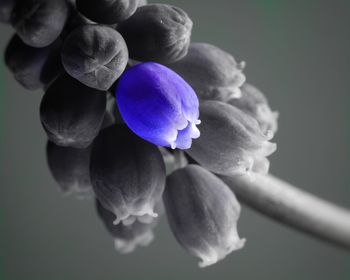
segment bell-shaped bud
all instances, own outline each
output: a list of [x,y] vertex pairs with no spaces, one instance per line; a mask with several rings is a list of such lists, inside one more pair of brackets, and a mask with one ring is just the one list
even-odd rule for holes
[[240,214],[240,206],[234,194],[221,180],[211,173],[198,165],[190,165],[176,171],[167,178],[167,183],[163,198],[165,208],[169,224],[171,229],[179,243],[191,254],[201,259],[199,266],[203,267],[214,264],[233,251],[240,249],[244,246],[245,240],[240,238],[237,232],[237,224]]
[[105,24],[113,24],[124,21],[134,13],[138,7],[145,4],[143,0],[88,0],[90,1],[82,0],[77,0],[76,3],[78,10],[88,18],[95,22]]
[[182,59],[174,63],[167,65],[185,79],[193,88],[197,94],[200,100],[213,100],[226,101],[231,98],[238,98],[241,96],[241,92],[240,88],[245,81],[245,76],[242,72],[245,66],[245,62],[237,63],[233,56],[218,47],[205,43],[191,43],[187,55]]
[[11,23],[20,38],[28,45],[34,47],[44,47],[49,45],[55,41],[60,35],[67,21],[69,10],[68,2],[60,0],[24,0],[20,1],[17,1],[11,15]]
[[151,62],[138,64],[128,69],[121,77],[117,85],[116,96],[120,112],[124,120],[131,130],[144,139],[156,145],[182,149],[187,149],[191,147],[192,140],[199,137],[200,133],[196,126],[200,123],[199,119],[198,98],[193,90],[180,76],[170,69],[162,65]]
[[104,118],[106,107],[106,93],[88,87],[82,84],[68,75],[64,74],[54,81],[47,90],[42,100],[40,107],[40,116],[42,124],[50,140],[60,146],[68,146],[78,148],[85,148],[91,144],[93,140],[97,135],[101,127]]
[[272,111],[268,103],[267,99],[262,92],[252,85],[246,83],[242,87],[242,97],[237,99],[229,99],[228,103],[240,109],[257,120],[264,134],[270,134],[274,135],[278,128],[278,112]]
[[0,3],[0,22],[8,23],[10,20],[12,11],[14,7],[16,1],[14,0],[1,0]]
[[153,241],[154,237],[153,229],[157,224],[157,219],[152,220],[152,222],[148,223],[143,223],[139,221],[135,221],[133,224],[127,225],[121,223],[117,225],[114,224],[115,217],[113,213],[103,207],[101,203],[96,199],[96,209],[99,217],[104,224],[108,232],[113,236],[115,249],[120,253],[125,254],[133,252],[137,247],[142,246],[147,246]]
[[52,175],[62,191],[64,195],[71,195],[76,197],[79,199],[91,198],[93,194],[91,185],[89,168],[91,147],[83,149],[77,149],[69,147],[62,147],[48,141],[46,150],[48,166]]
[[15,79],[25,88],[31,90],[35,90],[41,88],[50,84],[59,74],[63,72],[63,68],[61,64],[60,53],[61,42],[59,39],[47,47],[39,48],[35,48],[27,45],[16,35],[14,35],[7,46],[5,53],[5,62],[7,66],[13,74]]
[[161,155],[157,147],[139,138],[134,134],[124,125],[113,125],[102,130],[94,142],[91,156],[90,169],[91,180],[97,198],[105,208],[115,214],[115,225],[121,221],[125,224],[131,224],[136,218],[145,219],[147,220],[147,216],[158,217],[154,210],[155,205],[160,199],[164,190],[165,180],[165,166]]
[[162,63],[168,63],[176,61],[184,57],[187,53],[190,40],[193,23],[186,13],[180,8],[163,4],[150,4],[138,8],[134,14],[126,20],[120,23],[117,28],[124,38],[128,46],[131,58],[142,61],[154,61]]
[[101,25],[91,24],[89,25],[83,25],[77,28],[65,39],[62,51],[62,62],[64,67],[68,74],[75,78],[87,86],[101,90],[108,90],[111,86],[123,72],[128,62],[128,52],[127,47],[123,38],[117,31],[110,27]]
[[253,175],[253,172],[267,172],[268,166],[268,160],[265,158],[276,150],[276,144],[269,142],[272,135],[265,135],[260,128],[258,122],[253,118],[234,106],[218,101],[205,101],[200,104],[200,111],[202,122],[200,126],[201,132],[201,137],[193,141],[192,148],[186,151],[192,158],[204,167],[213,172],[224,175],[244,174]]

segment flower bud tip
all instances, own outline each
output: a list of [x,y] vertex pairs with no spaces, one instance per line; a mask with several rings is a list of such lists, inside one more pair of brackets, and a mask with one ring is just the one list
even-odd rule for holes
[[211,255],[208,256],[208,255],[201,257],[201,261],[198,264],[200,268],[202,268],[215,264],[219,261],[223,259],[229,254],[234,251],[239,250],[243,248],[246,242],[246,238],[239,239],[235,238],[237,239],[233,241],[231,246],[227,247],[226,249],[221,252],[217,252],[213,250]]
[[[154,212],[154,210],[152,209],[148,209],[150,210],[146,213],[144,214],[147,215],[153,218],[157,218],[159,216],[158,213]],[[144,216],[143,214],[142,216]]]
[[135,251],[136,247],[141,246],[145,247],[149,245],[154,239],[154,235],[152,231],[150,230],[139,236],[132,241],[128,240],[125,240],[117,238],[114,239],[114,246],[116,250],[122,254],[127,254],[131,253]]
[[121,220],[116,216],[116,218],[113,222],[113,225],[118,225],[119,224]]

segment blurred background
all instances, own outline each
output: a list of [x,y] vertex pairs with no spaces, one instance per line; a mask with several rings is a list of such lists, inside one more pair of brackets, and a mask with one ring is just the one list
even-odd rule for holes
[[[120,255],[114,250],[112,238],[96,215],[94,201],[80,201],[70,197],[63,197],[48,170],[45,153],[46,137],[39,120],[39,106],[43,91],[31,92],[22,89],[5,67],[2,59],[0,65],[0,104],[1,108],[0,183],[0,260],[3,279],[15,280],[24,279],[74,280],[113,279],[201,279],[299,279],[350,279],[350,254],[342,249],[336,248],[276,223],[244,206],[239,224],[239,233],[248,240],[244,249],[233,253],[216,265],[199,270],[196,260],[185,253],[172,236],[164,217],[155,232],[156,238],[148,248],[141,248],[131,255]],[[276,175],[306,190],[343,206],[350,207],[349,174],[349,146],[350,40],[350,3],[345,0],[290,1],[258,0],[163,0],[158,2],[173,4],[186,10],[194,22],[193,41],[212,43],[232,53],[237,60],[244,60],[247,64],[245,73],[249,82],[261,89],[268,97],[272,108],[280,112],[279,130],[274,140],[278,143],[278,150],[271,158],[271,172]],[[2,53],[13,32],[12,27],[0,25],[0,48]]]

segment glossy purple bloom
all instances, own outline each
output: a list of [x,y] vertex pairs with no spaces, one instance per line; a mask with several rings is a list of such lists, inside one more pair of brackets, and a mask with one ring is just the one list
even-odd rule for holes
[[198,99],[193,89],[180,76],[170,69],[157,63],[149,62],[138,64],[128,69],[121,77],[116,90],[116,97],[120,112],[126,123],[133,132],[142,138],[156,145],[182,149],[186,149],[190,148],[192,144],[192,139],[200,137],[200,133],[196,125],[200,124],[199,115],[199,108]]

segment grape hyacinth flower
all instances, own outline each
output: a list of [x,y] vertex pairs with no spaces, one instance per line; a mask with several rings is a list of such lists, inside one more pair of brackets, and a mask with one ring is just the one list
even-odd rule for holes
[[29,46],[22,41],[18,35],[14,35],[8,44],[5,53],[5,62],[7,66],[13,74],[14,78],[25,88],[29,90],[33,90],[45,87],[55,80],[59,74],[63,72],[63,69],[60,58],[61,41],[58,39],[49,46],[41,48],[36,48]]
[[269,142],[272,136],[271,134],[265,135],[260,128],[258,122],[253,118],[239,109],[228,104],[218,101],[203,101],[200,105],[200,111],[202,120],[201,131],[201,137],[193,142],[192,148],[186,151],[193,159],[207,169],[213,172],[224,175],[240,175],[247,174],[253,176],[254,172],[261,173],[267,173],[269,166],[269,162],[266,157],[273,153],[276,149],[276,144]]
[[27,0],[23,1],[17,1],[12,11],[11,18],[11,23],[19,37],[28,45],[34,47],[44,47],[49,45],[55,41],[60,35],[64,28],[69,12],[68,2],[60,0]]
[[65,147],[59,146],[50,141],[48,141],[46,149],[47,163],[53,177],[58,184],[62,192],[66,196],[73,196],[79,199],[87,199],[93,197],[92,185],[91,185],[89,168],[90,158],[91,146],[84,149],[78,149],[70,147]]
[[174,6],[163,4],[150,4],[138,8],[134,14],[126,20],[117,25],[117,29],[123,36],[127,44],[131,58],[142,61],[151,61],[163,63],[169,63],[174,62],[186,56],[190,42],[193,23],[189,16],[181,9]]
[[191,147],[193,139],[199,138],[200,133],[196,125],[200,124],[199,115],[199,106],[198,99],[194,91],[180,76],[170,69],[162,65],[151,62],[147,62],[138,64],[128,69],[121,77],[117,86],[116,95],[119,110],[125,122],[134,133],[150,142],[160,146],[183,149],[187,149]]
[[177,170],[168,177],[165,191],[163,196],[164,204],[170,227],[179,243],[191,254],[202,259],[198,266],[203,267],[214,264],[233,251],[241,249],[245,243],[245,239],[240,239],[237,232],[237,224],[240,214],[240,206],[233,192],[221,180],[211,173],[198,165],[188,165],[187,167]]
[[77,28],[68,35],[64,42],[61,54],[63,65],[67,73],[82,83],[89,87],[95,88],[99,90],[108,90],[117,79],[123,73],[128,61],[128,49],[122,36],[117,31],[110,27],[102,25],[91,24],[89,25],[83,25]]
[[233,56],[227,52],[213,45],[205,43],[191,43],[188,50],[188,54],[182,59],[170,64],[166,65],[184,78],[194,89],[200,100],[211,100],[226,101],[232,98],[239,98],[242,94],[240,88],[246,79],[243,70],[245,66],[245,62],[237,62]]
[[101,129],[105,114],[106,108],[106,93],[86,86],[71,77],[67,74],[61,74],[48,88],[42,99],[40,106],[40,119],[49,139],[57,145],[62,146],[78,148],[86,148],[91,144]]
[[104,207],[115,215],[115,225],[121,222],[126,225],[135,222],[136,218],[140,221],[147,222],[158,216],[154,208],[161,198],[165,184],[165,166],[161,155],[157,147],[139,138],[128,129],[126,125],[112,125],[102,130],[94,142],[91,154],[90,167],[90,174],[91,180],[96,196]]
[[[277,130],[278,113],[272,111],[264,94],[252,85],[245,83],[244,62],[239,62],[229,53],[209,43],[191,43],[192,19],[180,8],[164,4],[147,4],[147,0],[0,0],[0,23],[11,23],[17,33],[6,48],[5,63],[17,81],[27,89],[46,89],[40,107],[40,119],[49,139],[47,147],[47,162],[52,175],[64,192],[84,197],[93,194],[98,201],[96,206],[99,216],[114,239],[116,249],[122,253],[131,252],[139,246],[147,246],[153,239],[153,229],[159,219],[161,202],[163,198],[171,230],[181,245],[191,254],[201,259],[200,267],[216,263],[231,252],[242,248],[246,242],[237,233],[237,224],[240,214],[240,206],[236,199],[259,212],[285,224],[344,248],[350,248],[350,211],[307,193],[270,174],[268,157],[277,147],[270,141]],[[199,113],[202,121],[199,132]]]
[[278,128],[277,119],[278,121],[278,112],[272,111],[268,103],[267,99],[262,92],[251,84],[246,83],[241,87],[242,93],[241,98],[233,98],[227,101],[228,103],[240,109],[257,120],[264,134],[269,134],[274,135]]

